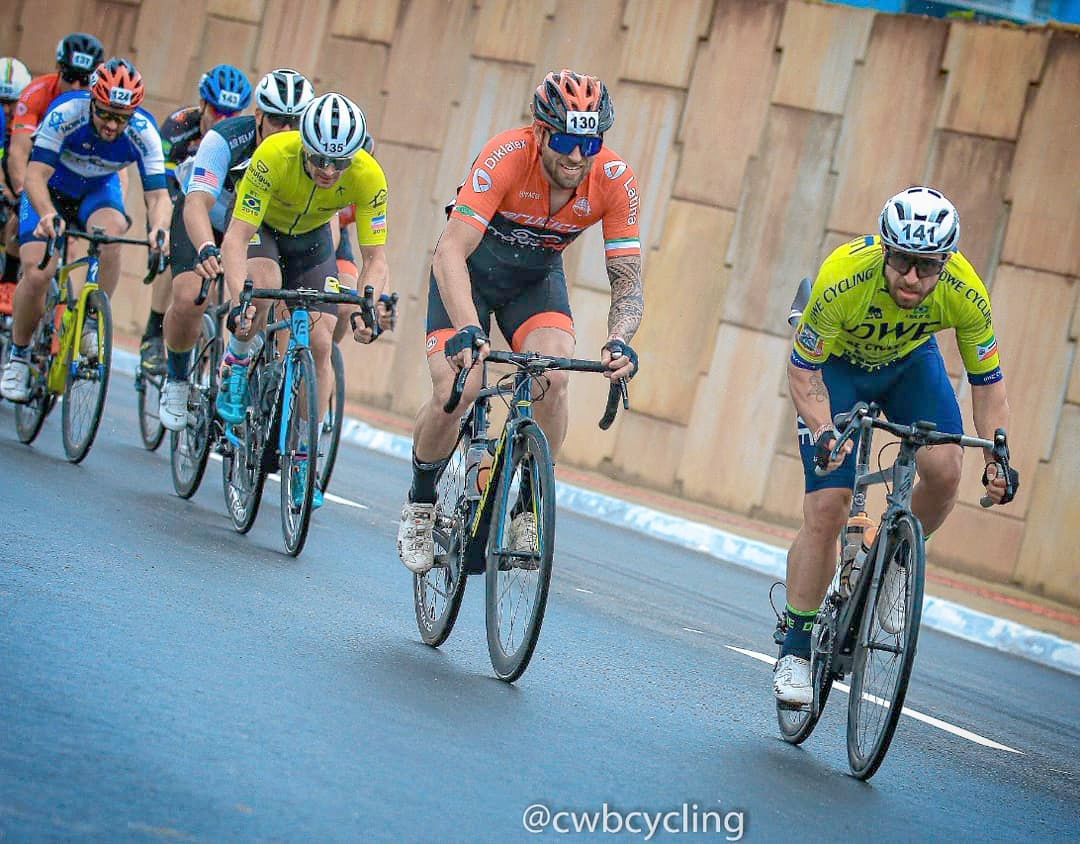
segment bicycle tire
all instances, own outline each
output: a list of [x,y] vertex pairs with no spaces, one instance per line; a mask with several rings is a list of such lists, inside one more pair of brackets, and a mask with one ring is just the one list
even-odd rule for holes
[[[284,450],[279,456],[281,522],[286,551],[292,556],[297,556],[303,549],[308,532],[313,508],[312,501],[317,475],[317,454],[320,419],[318,413],[317,385],[314,362],[310,349],[295,349],[292,353],[292,376],[283,387],[282,402],[286,408],[281,417],[288,419],[284,439]],[[305,449],[306,457],[300,459]]]
[[159,411],[161,376],[147,375],[140,370],[135,377],[135,388],[137,396],[137,411],[139,418],[139,427],[141,439],[145,449],[152,452],[157,450],[163,440],[166,431],[159,418]]
[[39,434],[45,419],[55,404],[56,396],[48,390],[48,373],[52,363],[51,346],[54,332],[55,304],[53,300],[34,330],[30,344],[31,368],[30,396],[27,402],[15,405],[15,416],[16,432],[20,442],[30,445]]
[[275,397],[275,419],[268,425],[261,411],[260,370],[267,366],[265,357],[261,357],[249,377],[249,390],[251,405],[242,425],[234,426],[240,445],[230,444],[222,459],[223,488],[226,505],[235,530],[243,535],[249,532],[257,517],[266,478],[271,468],[274,449],[277,411]]
[[69,462],[78,463],[84,459],[92,445],[99,427],[106,399],[111,368],[112,324],[108,297],[103,290],[92,290],[86,297],[86,316],[96,315],[98,343],[96,364],[81,355],[81,336],[74,336],[66,362],[65,385],[63,397],[62,430],[64,448]]
[[466,461],[469,439],[467,434],[463,433],[438,479],[436,487],[435,524],[433,532],[435,564],[427,573],[414,575],[414,608],[418,629],[425,644],[438,648],[449,636],[457,620],[468,577],[464,569],[464,550],[468,536],[470,507],[465,495]]
[[[549,589],[555,537],[555,484],[553,466],[546,437],[534,421],[526,421],[515,430],[503,459],[510,460],[509,473],[505,474],[500,465],[492,470],[498,473],[487,547],[485,582],[486,625],[489,656],[496,675],[504,681],[513,682],[521,676],[529,664],[541,630]],[[531,506],[536,519],[537,547],[527,562],[506,552],[512,515],[517,504],[529,505],[519,499],[521,478],[526,471],[532,485]],[[531,594],[532,599],[527,609],[503,598],[525,598]],[[520,639],[515,645],[515,632],[520,632]]]
[[183,431],[171,432],[170,443],[170,465],[174,489],[178,496],[184,499],[190,499],[199,488],[207,465],[214,428],[214,399],[216,395],[216,381],[219,374],[213,360],[215,358],[213,344],[221,341],[208,336],[205,323],[200,335],[199,352],[190,373],[190,386],[188,402],[188,424]]
[[[833,684],[833,676],[830,670],[832,641],[835,624],[835,613],[831,619],[823,620],[820,612],[811,640],[811,678],[813,691],[818,702],[815,710],[813,703],[809,710],[796,710],[782,707],[778,702],[776,708],[778,724],[783,738],[789,743],[799,745],[809,738],[817,724],[823,711]],[[827,623],[831,620],[833,627]]]
[[[913,515],[904,512],[888,527],[883,559],[882,577],[876,587],[870,586],[853,655],[852,679],[848,707],[847,744],[849,765],[854,776],[862,780],[868,779],[875,773],[888,751],[904,702],[916,651],[921,616],[925,571],[925,548],[921,525]],[[898,632],[891,635],[881,627],[878,618],[878,599],[888,568],[898,564],[903,566],[904,616]],[[884,667],[894,669],[892,678],[879,688],[873,658],[884,651],[894,655],[884,658]],[[884,709],[884,718],[863,718],[863,714],[880,715],[879,709]],[[892,641],[878,641],[879,637]]]
[[319,470],[320,489],[325,493],[328,489],[330,480],[336,461],[343,423],[345,392],[345,374],[342,354],[337,344],[332,344],[331,360],[334,377],[334,386],[331,392],[331,405],[328,414],[324,416],[319,429],[319,452],[321,459]]

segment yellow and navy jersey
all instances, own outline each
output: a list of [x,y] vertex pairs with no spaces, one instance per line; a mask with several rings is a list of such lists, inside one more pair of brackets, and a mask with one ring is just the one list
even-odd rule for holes
[[955,328],[958,347],[971,384],[989,384],[1001,378],[997,344],[992,325],[990,301],[985,286],[967,259],[959,251],[950,254],[937,284],[927,298],[914,309],[902,309],[890,297],[885,279],[883,253],[878,236],[863,236],[847,242],[832,252],[822,265],[796,332],[790,361],[801,368],[817,369],[834,354],[869,372],[905,357],[942,329]]
[[258,227],[264,223],[276,231],[286,235],[298,235],[310,232],[325,224],[342,209],[352,205],[356,207],[357,237],[361,246],[385,244],[386,225],[387,184],[382,170],[374,158],[362,149],[357,152],[350,166],[341,175],[336,184],[329,188],[319,188],[304,170],[301,139],[298,131],[285,131],[269,136],[257,147],[237,188],[233,217]]

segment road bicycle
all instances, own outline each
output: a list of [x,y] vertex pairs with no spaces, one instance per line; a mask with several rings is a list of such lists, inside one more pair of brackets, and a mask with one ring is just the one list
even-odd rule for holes
[[[77,463],[86,457],[97,433],[106,397],[112,359],[112,322],[108,296],[98,285],[100,246],[116,243],[146,246],[154,254],[154,247],[147,240],[107,236],[102,228],[94,227],[91,233],[68,229],[61,235],[49,239],[39,269],[45,268],[58,248],[66,255],[66,238],[77,237],[88,241],[88,254],[84,257],[58,266],[47,293],[44,313],[34,330],[30,345],[30,394],[26,402],[15,405],[16,428],[19,439],[28,444],[34,441],[57,398],[62,395],[62,434],[64,450],[69,461]],[[75,268],[86,266],[86,280],[78,294],[73,293],[70,277]],[[84,342],[84,332],[93,335],[89,343]],[[93,350],[84,353],[86,344]],[[155,257],[152,266],[160,261]]]
[[[811,635],[811,675],[814,696],[809,706],[793,708],[777,701],[778,724],[785,740],[797,745],[810,736],[823,710],[833,683],[851,674],[847,723],[847,754],[852,773],[863,781],[874,774],[885,757],[901,713],[915,656],[921,618],[925,573],[925,547],[922,526],[910,509],[918,448],[946,444],[991,450],[1001,477],[1010,478],[1008,450],[1005,431],[998,428],[993,441],[959,434],[936,432],[934,423],[919,421],[905,427],[880,418],[881,408],[875,403],[858,402],[850,411],[836,415],[834,423],[839,433],[830,457],[836,460],[847,440],[857,436],[855,477],[850,515],[841,539],[842,550],[834,578],[815,620]],[[880,468],[882,448],[878,453],[879,471],[869,472],[873,428],[886,431],[899,438],[899,453],[890,468]],[[877,484],[887,485],[886,509],[867,550],[864,545],[865,531],[873,525],[865,511],[867,487]],[[781,646],[787,631],[785,614],[779,612],[775,640]],[[1008,499],[1015,492],[1010,483],[1005,492]],[[983,496],[981,504],[987,508],[993,501]],[[897,588],[888,588],[891,577]]]
[[[414,610],[422,641],[436,647],[448,638],[457,619],[468,575],[485,573],[485,617],[489,657],[497,677],[508,682],[518,679],[527,668],[537,642],[545,611],[552,568],[555,537],[555,477],[548,441],[532,414],[533,401],[542,398],[547,384],[545,373],[551,370],[603,372],[608,368],[600,362],[547,356],[542,354],[493,351],[483,363],[480,392],[461,422],[457,443],[438,479],[434,535],[434,565],[427,573],[414,575]],[[599,427],[606,430],[613,422],[620,402],[629,407],[625,379],[611,384],[607,406]],[[494,397],[506,403],[507,416],[498,438],[488,438],[490,404]],[[469,368],[459,372],[444,410],[451,413],[460,401]],[[488,386],[488,365],[509,363],[515,370],[500,376],[494,385]],[[513,533],[527,538],[528,550],[517,548]],[[533,532],[514,522],[531,515]]]
[[225,446],[221,421],[215,413],[215,403],[220,384],[220,373],[224,350],[222,323],[227,315],[231,303],[223,298],[223,276],[204,279],[194,302],[197,307],[206,301],[211,284],[216,284],[217,292],[216,303],[202,314],[200,335],[193,350],[193,362],[190,368],[186,428],[170,435],[170,462],[173,485],[178,496],[187,499],[194,495],[202,481],[211,449],[216,446],[220,452]]
[[[364,297],[349,293],[309,290],[255,289],[248,279],[240,296],[240,308],[245,308],[254,298],[282,302],[291,312],[288,317],[271,322],[263,332],[264,342],[249,368],[246,415],[241,425],[224,425],[223,435],[231,446],[223,456],[223,483],[227,508],[236,530],[245,534],[255,522],[266,476],[277,468],[280,474],[282,531],[287,552],[294,557],[301,552],[307,537],[317,470],[309,471],[310,461],[317,456],[321,418],[318,408],[315,367],[309,344],[309,307],[320,304],[356,304],[373,319],[372,289],[368,287]],[[287,336],[284,352],[279,349],[278,336]]]

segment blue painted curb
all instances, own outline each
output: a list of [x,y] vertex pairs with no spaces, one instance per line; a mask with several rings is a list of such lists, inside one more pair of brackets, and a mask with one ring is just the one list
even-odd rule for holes
[[[780,579],[786,575],[786,549],[741,537],[726,531],[559,481],[557,488],[557,501],[560,506],[575,513],[626,527],[636,532],[704,554],[719,560]],[[1080,643],[1073,642],[936,597],[925,596],[922,623],[933,629],[968,641],[1027,659],[1071,674],[1080,675]],[[410,460],[412,444],[409,437],[384,431],[355,418],[345,417],[341,440],[404,460]],[[138,363],[138,356],[116,348],[113,355],[117,371],[133,372]]]

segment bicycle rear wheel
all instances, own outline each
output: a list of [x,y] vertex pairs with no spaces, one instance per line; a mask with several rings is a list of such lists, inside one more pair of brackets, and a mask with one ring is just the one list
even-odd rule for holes
[[[921,616],[925,570],[925,549],[921,525],[911,514],[900,516],[888,530],[884,551],[880,583],[869,588],[853,656],[852,680],[848,706],[847,745],[850,768],[856,777],[865,780],[875,773],[889,748],[903,705],[915,655]],[[879,606],[879,598],[889,571],[896,571],[900,584],[897,607]],[[881,625],[882,616],[891,610],[899,630],[890,634]]]
[[208,460],[215,425],[214,402],[218,373],[214,364],[213,343],[219,342],[208,336],[204,325],[198,346],[200,350],[190,374],[190,386],[187,411],[189,424],[181,431],[171,433],[171,471],[174,488],[178,496],[185,499],[192,497],[200,486]]
[[45,419],[55,403],[56,395],[48,390],[48,372],[52,363],[51,348],[54,336],[55,302],[53,300],[34,330],[29,348],[31,361],[30,396],[27,402],[15,406],[16,435],[23,444],[31,444],[39,434]]
[[336,342],[332,347],[331,360],[334,377],[334,385],[331,394],[329,411],[323,416],[319,431],[319,482],[321,491],[327,491],[336,460],[343,423],[345,392],[345,373],[342,355]]
[[67,366],[63,405],[62,428],[64,449],[69,461],[77,463],[84,459],[94,441],[100,422],[106,398],[111,367],[112,322],[108,298],[103,290],[95,290],[87,294],[85,320],[96,319],[96,349],[85,357],[81,351],[81,337],[74,336]]
[[[496,676],[510,683],[519,678],[528,666],[541,629],[549,589],[555,537],[555,480],[548,442],[538,425],[530,420],[516,429],[504,458],[510,460],[509,474],[504,477],[502,466],[496,465],[497,483],[487,547],[486,576],[486,623],[489,654]],[[535,539],[527,536],[528,549],[514,550],[511,546],[512,519],[529,515],[535,520]]]
[[449,636],[458,616],[468,576],[464,570],[464,550],[469,528],[469,507],[465,495],[466,460],[469,438],[465,433],[460,438],[437,482],[437,496],[433,534],[435,563],[427,573],[414,575],[414,607],[417,624],[422,640],[433,647],[441,645]]
[[776,708],[779,728],[785,741],[797,745],[802,743],[811,735],[823,711],[833,683],[833,678],[830,668],[836,618],[830,604],[830,608],[819,613],[811,637],[811,678],[816,704],[812,703],[808,709],[794,709],[782,707],[778,702]]
[[139,426],[141,438],[144,446],[147,450],[156,451],[164,438],[165,430],[159,419],[159,412],[160,390],[162,382],[161,376],[149,375],[141,371],[141,366],[135,377],[135,388],[137,395],[137,411],[139,418]]
[[309,528],[312,509],[312,499],[317,476],[317,454],[319,430],[318,403],[315,368],[312,356],[308,349],[297,349],[292,352],[291,375],[284,387],[282,398],[282,419],[286,421],[284,436],[284,448],[280,454],[281,522],[286,551],[294,557],[302,551]]

